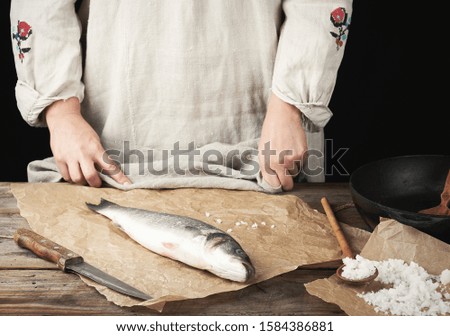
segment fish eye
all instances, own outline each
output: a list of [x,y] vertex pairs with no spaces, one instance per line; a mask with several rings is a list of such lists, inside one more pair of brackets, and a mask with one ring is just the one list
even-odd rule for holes
[[246,256],[245,252],[241,249],[240,250],[239,248],[235,250],[236,254],[238,254],[240,256],[244,257]]

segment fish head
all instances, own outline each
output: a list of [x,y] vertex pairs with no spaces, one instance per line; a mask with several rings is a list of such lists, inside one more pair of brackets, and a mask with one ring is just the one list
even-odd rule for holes
[[255,269],[246,253],[242,248],[232,237],[225,233],[215,232],[208,235],[206,239],[206,250],[205,257],[211,268],[209,271],[223,278],[239,282],[246,282],[253,278],[255,274]]

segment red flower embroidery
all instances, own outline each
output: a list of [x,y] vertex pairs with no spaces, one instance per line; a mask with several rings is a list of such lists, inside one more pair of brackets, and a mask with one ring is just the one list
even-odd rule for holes
[[31,30],[31,27],[27,22],[23,21],[19,21],[18,24],[18,34],[19,34],[21,38],[28,38],[28,36]]
[[337,8],[331,12],[331,20],[334,25],[334,26],[338,27],[342,25],[346,22],[347,16],[347,14],[344,8],[343,7],[339,7]]
[[334,26],[339,30],[336,32],[331,31],[330,33],[335,39],[336,47],[338,51],[342,47],[344,42],[347,38],[349,25],[351,19],[346,11],[344,7],[338,7],[331,12],[330,16],[330,20]]
[[27,53],[32,49],[29,47],[24,47],[23,48],[22,43],[28,39],[32,33],[32,31],[31,27],[27,22],[19,20],[16,27],[13,27],[13,30],[12,37],[17,43],[18,56],[22,64],[25,57],[25,53]]

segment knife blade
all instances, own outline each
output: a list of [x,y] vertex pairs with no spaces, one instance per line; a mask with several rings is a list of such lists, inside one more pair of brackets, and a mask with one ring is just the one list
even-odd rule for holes
[[150,300],[152,297],[127,284],[120,280],[108,274],[85,262],[83,257],[68,249],[28,229],[21,228],[16,231],[14,235],[15,242],[21,247],[28,249],[38,256],[48,261],[56,263],[58,268],[66,272],[75,273],[82,275],[117,292],[143,300]]

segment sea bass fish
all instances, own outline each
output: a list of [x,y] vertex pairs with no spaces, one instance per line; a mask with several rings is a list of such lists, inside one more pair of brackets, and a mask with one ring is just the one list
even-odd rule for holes
[[239,244],[231,236],[219,229],[202,221],[187,217],[122,206],[106,200],[102,199],[98,205],[87,203],[88,208],[112,220],[113,224],[119,228],[135,241],[155,253],[179,261],[196,268],[206,270],[222,278],[240,282],[247,282],[254,276],[255,270],[248,256]]

